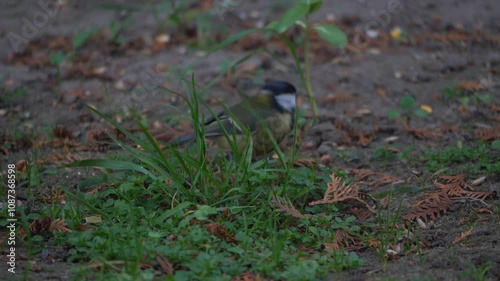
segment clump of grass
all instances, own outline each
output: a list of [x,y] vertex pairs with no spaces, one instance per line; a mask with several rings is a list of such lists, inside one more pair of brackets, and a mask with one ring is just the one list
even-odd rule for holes
[[430,172],[434,172],[446,169],[453,173],[466,172],[471,175],[488,174],[500,173],[500,153],[496,143],[479,142],[479,143],[468,145],[445,146],[438,151],[427,151],[424,156],[427,163],[427,168]]
[[[199,93],[195,85],[191,82],[191,95],[186,100],[191,112],[197,139],[195,143],[183,150],[169,146],[164,152],[144,127],[141,135],[133,135],[111,119],[99,114],[138,145],[141,149],[123,145],[124,152],[106,159],[83,160],[67,166],[74,167],[99,168],[102,173],[88,179],[79,186],[83,190],[96,189],[98,192],[82,192],[60,186],[69,198],[66,204],[31,214],[28,220],[46,217],[63,218],[73,233],[55,232],[52,237],[37,234],[29,238],[35,252],[41,251],[46,244],[69,247],[69,261],[92,263],[74,268],[74,274],[79,278],[106,279],[115,278],[152,280],[155,270],[144,265],[157,264],[157,257],[165,257],[174,267],[173,278],[183,280],[228,280],[244,272],[253,272],[265,278],[310,280],[359,266],[363,262],[356,254],[345,251],[322,251],[322,244],[334,238],[336,229],[352,229],[356,218],[344,220],[336,217],[337,208],[317,206],[311,218],[297,219],[277,211],[272,198],[279,198],[292,202],[298,210],[305,213],[310,199],[322,197],[327,177],[313,169],[292,167],[287,160],[286,152],[278,153],[279,159],[265,159],[255,162],[251,161],[251,145],[243,151],[235,151],[232,160],[222,157],[208,157],[200,120]],[[97,216],[103,219],[93,223],[86,223]]]

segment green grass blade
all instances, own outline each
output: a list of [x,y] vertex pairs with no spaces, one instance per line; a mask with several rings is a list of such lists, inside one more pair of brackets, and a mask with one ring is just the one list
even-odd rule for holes
[[136,164],[129,162],[115,160],[97,159],[86,159],[88,160],[83,160],[70,163],[64,166],[67,167],[95,167],[107,169],[118,170],[130,170],[140,172],[149,176],[154,179],[156,179],[156,176],[146,169]]

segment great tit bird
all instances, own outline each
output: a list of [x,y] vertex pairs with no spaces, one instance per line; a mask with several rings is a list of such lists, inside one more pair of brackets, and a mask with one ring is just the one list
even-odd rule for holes
[[[213,139],[219,148],[227,151],[231,151],[231,146],[228,141],[228,136],[231,140],[234,132],[236,136],[236,141],[238,145],[238,149],[242,150],[246,144],[245,138],[248,134],[242,126],[249,130],[252,141],[254,157],[264,155],[272,151],[274,147],[271,138],[279,145],[285,139],[290,135],[293,126],[296,106],[296,88],[290,83],[283,81],[271,81],[263,86],[256,95],[252,96],[206,120],[204,124],[204,134],[207,139]],[[195,134],[193,133],[172,140],[167,144],[174,146],[182,145],[195,139]]]

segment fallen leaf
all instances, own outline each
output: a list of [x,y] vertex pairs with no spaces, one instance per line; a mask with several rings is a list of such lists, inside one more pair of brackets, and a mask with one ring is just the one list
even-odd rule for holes
[[423,104],[423,105],[420,106],[421,109],[425,111],[429,114],[431,114],[433,111],[431,106]]
[[156,260],[166,275],[173,275],[174,273],[174,269],[173,265],[168,259],[166,256],[160,253],[157,253],[156,256]]
[[376,90],[377,94],[382,97],[386,97],[387,95],[387,90],[382,88],[380,88]]
[[481,176],[483,177],[480,177],[476,179],[471,182],[471,185],[476,186],[480,185],[481,184],[486,180],[486,176]]
[[102,216],[100,215],[96,215],[92,216],[89,216],[84,218],[84,219],[86,223],[94,224],[98,224],[102,222]]
[[470,229],[466,231],[461,233],[458,237],[454,239],[452,243],[455,244],[459,243],[466,239],[472,232],[474,228],[470,228]]
[[217,223],[213,222],[206,225],[205,225],[208,229],[209,232],[221,238],[225,238],[228,242],[237,242],[237,240],[234,236],[230,235],[226,228],[223,226]]
[[496,126],[496,127],[480,129],[476,130],[475,133],[476,138],[487,141],[498,139],[500,139],[500,126]]
[[480,91],[485,89],[485,86],[481,83],[479,81],[467,80],[462,80],[464,81],[460,81],[458,85],[457,85],[454,87],[461,90],[474,91],[472,92]]
[[289,202],[282,203],[277,197],[273,197],[272,200],[275,205],[278,209],[277,211],[282,212],[293,217],[301,219],[311,217],[311,215],[309,214],[303,214],[298,210]]
[[326,154],[322,156],[321,155],[320,162],[320,163],[326,166],[328,166],[332,163],[333,159],[331,155],[327,154]]
[[309,203],[310,206],[322,204],[329,204],[342,201],[353,200],[360,203],[368,209],[369,211],[374,212],[374,210],[363,200],[360,197],[359,187],[356,184],[348,185],[343,182],[340,177],[336,177],[334,174],[330,174],[331,182],[327,183],[327,190],[325,191],[323,199],[315,201]]
[[245,272],[240,273],[240,274],[232,279],[230,280],[233,281],[260,281],[264,279],[259,275],[256,274],[252,272],[245,271]]
[[50,231],[53,232],[59,231],[62,232],[72,233],[73,231],[67,227],[65,220],[61,219],[57,219],[53,221],[52,222],[49,228]]

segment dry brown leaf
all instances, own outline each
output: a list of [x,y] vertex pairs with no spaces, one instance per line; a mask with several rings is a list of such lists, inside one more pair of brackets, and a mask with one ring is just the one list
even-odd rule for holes
[[418,218],[420,218],[426,222],[429,216],[431,220],[435,220],[441,216],[441,212],[445,213],[448,209],[453,203],[447,194],[443,192],[429,192],[427,196],[422,199],[418,200],[411,208],[410,213],[404,216],[404,219],[411,220]]
[[70,152],[69,147],[74,148],[71,150],[77,150],[81,149],[81,146],[66,146],[65,149],[64,154],[59,153],[54,151],[54,152],[49,155],[45,160],[46,163],[65,164],[81,160],[81,157],[78,156]]
[[389,184],[400,180],[399,178],[387,174],[383,174],[379,173],[379,177],[371,181],[367,182],[367,185],[377,187]]
[[213,222],[205,225],[210,233],[211,233],[221,238],[227,239],[226,240],[226,241],[231,242],[237,242],[236,238],[234,236],[230,235],[226,228],[218,223]]
[[354,207],[354,208],[351,209],[351,211],[358,220],[359,221],[361,222],[365,220],[373,214],[372,212]]
[[488,206],[479,208],[479,209],[476,210],[480,213],[481,213],[492,214],[490,215],[494,214],[493,208],[494,210],[494,205],[490,205]]
[[470,34],[466,32],[458,30],[452,30],[452,31],[444,33],[437,33],[439,32],[433,33],[423,32],[419,34],[415,37],[417,44],[421,44],[423,42],[432,41],[436,41],[446,43],[460,41],[472,41],[477,38],[473,35],[475,34]]
[[78,224],[76,228],[77,230],[82,232],[87,230],[91,228],[91,227],[88,226],[83,224]]
[[461,233],[458,237],[454,239],[452,243],[455,244],[459,243],[465,240],[472,232],[474,228],[470,228],[470,229],[466,231]]
[[371,142],[372,139],[371,134],[358,131],[360,132],[355,132],[355,137],[358,137],[357,144],[364,147],[368,146]]
[[240,274],[232,279],[230,280],[233,281],[260,281],[264,279],[259,275],[252,272],[246,271]]
[[94,79],[98,79],[106,81],[112,81],[116,79],[112,73],[112,71],[103,66],[93,66],[88,63],[74,63],[68,70],[66,74],[65,78],[73,78]]
[[441,132],[445,133],[458,132],[460,128],[460,126],[456,125],[447,124],[445,123],[441,123],[439,126]]
[[379,201],[381,207],[383,208],[387,208],[389,205],[391,197],[391,194],[388,194]]
[[92,189],[87,192],[86,193],[86,194],[91,195],[97,194],[100,190],[102,188],[106,186],[103,185],[99,185],[101,186],[98,186]]
[[351,171],[354,175],[354,179],[357,181],[361,181],[372,175],[376,175],[376,172],[373,171],[368,169],[354,169]]
[[342,136],[339,145],[343,145],[350,146],[356,143],[357,145],[366,146],[371,143],[372,139],[372,133],[353,129],[347,124],[339,120],[336,120],[334,125],[339,132]]
[[476,138],[479,139],[483,140],[488,141],[499,139],[500,139],[500,126],[495,127],[480,129],[476,130],[475,133]]
[[471,91],[473,92],[480,91],[486,89],[486,88],[483,84],[478,81],[468,80],[465,80],[461,81],[454,87],[461,90]]
[[380,88],[376,90],[377,94],[382,97],[386,97],[387,95],[387,90],[383,88]]
[[359,187],[355,184],[351,185],[347,185],[342,181],[340,177],[336,177],[334,174],[330,174],[331,180],[327,185],[327,189],[325,192],[323,199],[315,201],[309,203],[310,206],[321,204],[328,204],[350,200],[353,200],[359,202],[372,212],[374,212],[370,206],[363,200],[360,197]]
[[316,163],[316,160],[312,158],[308,158],[302,157],[304,158],[299,158],[295,160],[294,166],[299,167],[314,167]]
[[500,104],[491,104],[490,106],[490,110],[494,112],[500,112]]
[[452,176],[448,175],[441,175],[434,183],[439,190],[434,192],[429,192],[427,197],[421,199],[414,204],[409,214],[404,217],[406,219],[412,219],[419,218],[426,220],[428,216],[433,220],[439,218],[442,212],[446,212],[448,208],[452,205],[452,199],[468,199],[479,200],[485,204],[483,200],[495,197],[495,192],[485,192],[475,191],[473,186],[466,183],[466,175],[462,174]]
[[418,139],[437,139],[443,137],[443,134],[440,129],[430,130],[423,128],[406,128],[406,132],[414,136]]
[[241,49],[241,50],[246,51],[254,49],[264,45],[265,43],[265,38],[261,35],[257,33],[253,33],[248,36],[246,36],[238,40],[239,45]]
[[53,221],[52,222],[49,228],[50,231],[53,232],[59,231],[62,232],[72,233],[72,230],[67,227],[65,220],[61,219],[57,219]]
[[[369,185],[367,186],[377,187],[381,186],[398,181],[401,179],[384,173],[377,172],[367,169],[354,169],[351,171],[354,175],[354,178],[357,182],[365,184]],[[370,177],[374,177],[374,179],[370,180],[367,179]]]
[[336,251],[355,248],[359,248],[363,246],[362,245],[361,241],[355,237],[351,235],[346,231],[340,229],[336,231],[335,230],[334,240],[330,243],[324,243],[323,246],[324,246],[326,250]]
[[461,197],[469,198],[471,199],[475,199],[483,201],[487,199],[491,199],[494,198],[494,192],[489,192],[471,191],[463,190],[461,193]]
[[50,217],[46,217],[42,220],[36,219],[31,223],[30,224],[30,230],[31,234],[38,234],[43,232],[49,230],[50,226],[51,226],[52,220]]
[[106,151],[108,148],[109,144],[114,142],[113,140],[105,130],[101,128],[96,128],[89,130],[86,136],[86,138],[89,143],[89,147],[91,150]]
[[345,92],[335,92],[337,93],[327,95],[323,100],[324,103],[343,103],[350,102],[358,100],[359,99],[352,94],[353,93]]
[[320,161],[320,163],[326,166],[328,166],[332,163],[333,159],[334,158],[330,155],[328,154],[324,154],[326,155],[321,156]]
[[376,249],[379,249],[380,247],[380,241],[373,239],[368,239],[366,242],[368,246],[368,247]]
[[279,199],[275,197],[272,198],[274,204],[275,204],[279,211],[296,218],[302,219],[311,217],[311,215],[309,214],[303,214],[299,211],[290,203],[284,202],[286,203],[281,203]]
[[471,198],[481,200],[485,200],[489,198],[493,197],[493,192],[485,192],[475,191],[475,187],[466,183],[466,174],[460,174],[453,176],[445,175],[441,175],[440,178],[443,182],[435,181],[435,186],[440,189],[447,194],[452,198],[460,197]]
[[64,192],[64,191],[58,189],[51,194],[40,195],[42,194],[36,196],[36,199],[42,202],[43,202],[51,204],[66,204],[65,198],[66,200],[66,195]]
[[49,56],[47,53],[43,54],[35,55],[30,51],[22,51],[24,52],[15,53],[10,56],[6,59],[6,62],[10,64],[21,65],[25,65],[39,68],[44,67],[50,66],[51,65]]
[[174,273],[174,269],[173,265],[168,259],[166,256],[160,253],[157,253],[156,256],[156,260],[166,275],[173,275]]
[[67,127],[63,126],[57,126],[53,128],[53,133],[55,138],[64,139],[74,139],[74,135],[73,134]]

